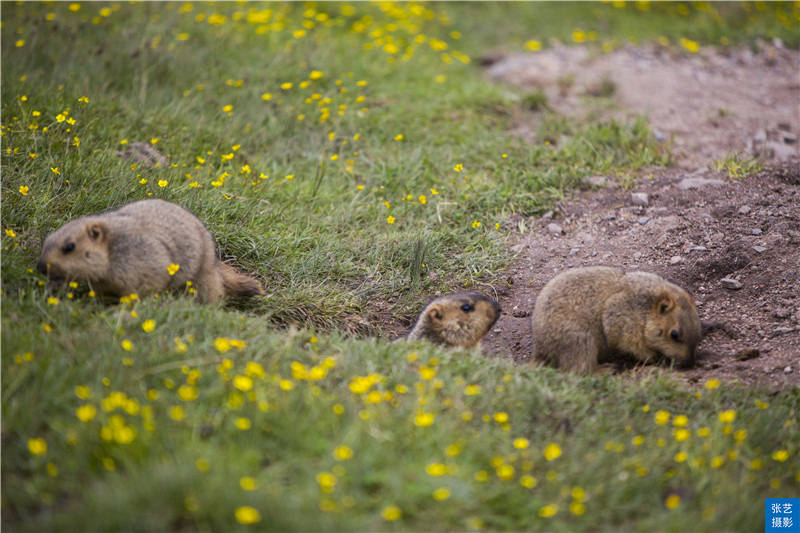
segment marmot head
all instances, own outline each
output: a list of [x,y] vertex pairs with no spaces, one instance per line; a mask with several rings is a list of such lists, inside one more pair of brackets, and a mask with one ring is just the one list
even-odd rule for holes
[[656,295],[647,316],[645,327],[645,341],[647,348],[673,361],[682,367],[692,366],[695,362],[695,355],[697,346],[701,339],[701,323],[692,297],[685,290],[673,285],[670,289],[663,291]]
[[427,339],[453,347],[470,348],[476,346],[481,339],[489,330],[500,316],[501,310],[497,302],[479,293],[469,292],[441,297],[430,303],[425,309],[420,319],[426,322]]
[[108,247],[108,226],[101,220],[89,217],[71,221],[49,235],[44,242],[41,255],[37,263],[37,270],[55,282],[68,281],[99,281],[105,279],[110,267],[110,261]]

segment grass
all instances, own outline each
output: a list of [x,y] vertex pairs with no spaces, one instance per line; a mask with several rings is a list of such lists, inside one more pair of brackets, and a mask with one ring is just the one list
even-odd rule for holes
[[[761,498],[798,492],[797,389],[774,394],[727,384],[690,391],[656,369],[619,377],[576,378],[556,371],[416,344],[388,343],[433,293],[470,288],[490,293],[508,260],[509,215],[540,213],[589,174],[628,175],[645,166],[669,164],[670,152],[654,141],[644,118],[624,123],[579,120],[543,110],[535,143],[527,144],[508,133],[522,96],[483,81],[469,59],[492,47],[531,48],[530,40],[586,41],[600,51],[628,40],[657,42],[663,36],[681,53],[722,40],[748,43],[757,36],[780,37],[791,47],[798,42],[781,18],[798,14],[790,4],[652,5],[647,12],[634,5],[372,4],[16,4],[4,3],[2,46],[2,343],[3,525],[16,530],[229,530],[254,526],[277,530],[497,529],[602,530],[753,530],[761,522]],[[222,255],[263,279],[267,296],[222,307],[201,306],[190,299],[161,294],[109,306],[90,297],[82,286],[49,290],[33,269],[43,237],[69,219],[147,197],[168,199],[194,211],[213,232]],[[146,168],[115,156],[124,143],[147,142],[170,158],[167,168]],[[656,422],[656,411],[670,412],[666,426]]]

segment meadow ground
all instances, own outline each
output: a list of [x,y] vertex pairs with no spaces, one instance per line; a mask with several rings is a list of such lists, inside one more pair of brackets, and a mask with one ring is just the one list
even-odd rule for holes
[[[618,103],[611,83],[580,97],[594,99],[593,111],[579,116],[565,112],[551,94],[487,80],[475,58],[510,52],[538,53],[571,42],[601,56],[631,45],[655,47],[678,57],[698,58],[711,46],[739,52],[779,38],[782,47],[797,48],[800,8],[792,3],[742,4],[616,2],[600,4],[406,4],[2,3],[2,523],[14,531],[65,530],[551,530],[751,531],[761,527],[764,497],[796,496],[800,490],[798,387],[749,387],[707,375],[688,385],[662,367],[584,379],[530,364],[514,365],[512,349],[491,357],[419,344],[391,343],[432,295],[466,288],[490,293],[503,284],[522,232],[592,175],[630,186],[651,170],[675,163],[673,149],[641,115],[608,117]],[[200,216],[214,235],[223,258],[260,278],[268,294],[262,298],[206,307],[181,294],[129,298],[114,304],[98,301],[86,286],[49,287],[33,269],[43,237],[69,219],[150,197],[178,202]],[[731,176],[756,178],[761,162],[744,151],[716,161]],[[168,159],[158,166],[117,156],[136,142],[145,142]],[[519,135],[517,118],[536,113],[533,134]],[[575,80],[559,80],[567,93]]]

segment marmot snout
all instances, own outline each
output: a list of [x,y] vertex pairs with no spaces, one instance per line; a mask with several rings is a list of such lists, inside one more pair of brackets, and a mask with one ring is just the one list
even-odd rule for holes
[[701,324],[694,301],[686,291],[654,274],[640,272],[624,273],[618,269],[606,267],[588,267],[569,270],[558,275],[547,284],[537,298],[532,320],[536,358],[558,364],[562,368],[582,373],[590,373],[596,369],[597,364],[617,354],[626,354],[646,363],[653,362],[659,357],[666,357],[681,366],[694,365],[696,349],[701,337]]
[[451,347],[470,348],[476,346],[482,338],[499,318],[501,310],[497,302],[477,292],[467,292],[458,294],[439,297],[428,304],[419,316],[414,327],[406,339],[411,340],[423,338],[435,343]]
[[262,294],[263,290],[256,280],[237,271],[216,258],[213,238],[200,220],[188,211],[174,204],[160,200],[145,200],[132,203],[110,212],[83,217],[69,222],[48,236],[43,245],[37,269],[57,282],[70,280],[87,282],[101,294],[120,297],[131,293],[144,294],[169,289],[184,290],[190,282],[203,302],[215,302],[226,296],[238,295],[247,296]]

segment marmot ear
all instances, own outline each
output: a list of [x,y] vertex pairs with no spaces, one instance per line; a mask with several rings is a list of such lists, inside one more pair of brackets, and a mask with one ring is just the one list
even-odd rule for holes
[[431,306],[427,313],[431,320],[435,322],[440,322],[443,318],[443,314],[439,305],[438,304]]
[[671,296],[667,295],[664,295],[659,298],[657,305],[658,312],[661,314],[665,314],[671,311],[674,307],[675,303]]
[[101,242],[104,241],[107,235],[107,228],[105,224],[101,222],[92,222],[87,225],[86,230],[88,235],[90,239]]

